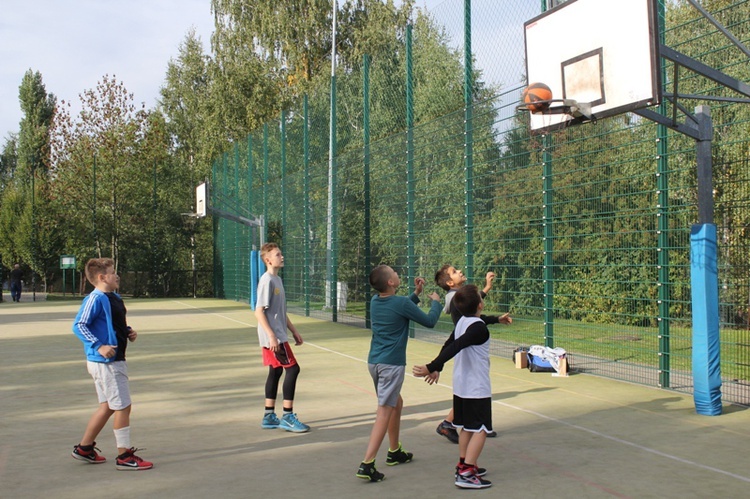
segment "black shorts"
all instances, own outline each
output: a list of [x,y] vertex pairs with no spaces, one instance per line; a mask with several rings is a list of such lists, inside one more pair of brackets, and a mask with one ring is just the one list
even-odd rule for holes
[[453,424],[454,427],[468,431],[475,432],[484,431],[488,433],[492,432],[492,401],[490,397],[479,399],[467,399],[454,395],[453,400],[454,417]]

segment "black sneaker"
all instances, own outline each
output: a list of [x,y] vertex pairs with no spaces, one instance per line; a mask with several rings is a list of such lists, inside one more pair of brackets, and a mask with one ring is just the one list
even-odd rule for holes
[[134,454],[139,449],[131,448],[124,453],[118,456],[116,460],[116,470],[147,470],[153,468],[153,463],[146,461]]
[[452,424],[446,421],[442,421],[436,429],[436,433],[445,437],[453,443],[458,444],[459,440],[458,434],[456,430],[452,425]]
[[496,431],[492,431],[487,434],[487,437],[491,438],[495,438],[498,435]]
[[[482,477],[486,475],[488,471],[484,468],[480,467],[474,467],[474,474],[480,477]],[[455,475],[457,480],[459,474],[463,471],[470,469],[460,463],[456,466],[455,471]]]
[[377,482],[381,481],[385,479],[385,475],[377,471],[375,467],[375,463],[374,459],[371,463],[367,463],[363,462],[360,465],[356,474],[357,477],[367,480],[371,482]]
[[394,451],[389,450],[387,455],[386,464],[390,466],[407,463],[411,461],[413,457],[413,453],[405,452],[400,443],[398,449]]
[[456,475],[455,485],[460,488],[471,489],[481,489],[491,487],[492,483],[489,481],[482,478],[475,473],[474,469],[469,468]]
[[97,452],[99,449],[95,447],[96,442],[94,442],[88,449],[84,449],[80,444],[74,446],[74,448],[71,454],[73,458],[85,462],[92,464],[98,464],[106,462],[106,458],[104,456],[100,456]]

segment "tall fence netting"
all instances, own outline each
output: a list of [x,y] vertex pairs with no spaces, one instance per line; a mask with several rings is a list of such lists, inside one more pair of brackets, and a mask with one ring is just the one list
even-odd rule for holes
[[[335,161],[330,160],[331,91],[314,94],[246,138],[230,144],[213,168],[212,203],[239,216],[263,216],[268,240],[280,243],[285,257],[283,277],[291,311],[315,317],[366,326],[371,292],[367,279],[370,268],[381,263],[393,266],[402,276],[402,292],[412,291],[415,276],[425,276],[430,287],[436,270],[446,262],[464,270],[470,282],[484,286],[487,272],[498,275],[486,299],[486,313],[512,313],[513,326],[492,326],[493,352],[508,359],[515,347],[541,343],[566,348],[576,370],[654,386],[691,391],[690,227],[697,221],[695,141],[630,113],[543,135],[530,134],[526,116],[516,110],[524,82],[523,22],[541,13],[539,2],[473,1],[471,10],[472,72],[471,113],[467,114],[464,86],[465,2],[452,0],[415,16],[412,27],[398,28],[391,46],[335,73]],[[710,104],[715,130],[713,149],[715,220],[719,233],[722,378],[725,400],[750,404],[749,336],[750,275],[747,262],[750,220],[750,106],[746,103],[696,101],[689,105]],[[665,44],[745,82],[750,80],[747,57],[685,1],[665,4]],[[216,295],[249,302],[249,250],[260,248],[259,230],[214,216]],[[706,1],[706,8],[744,44],[750,39],[750,6],[748,2]],[[704,78],[684,73],[679,79],[680,93],[732,96],[732,92]],[[453,327],[447,317],[433,330],[414,329],[417,336],[441,343]],[[665,62],[663,88],[672,92],[674,68]]]

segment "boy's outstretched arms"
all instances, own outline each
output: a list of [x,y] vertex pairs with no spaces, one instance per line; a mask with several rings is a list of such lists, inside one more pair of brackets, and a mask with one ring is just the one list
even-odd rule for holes
[[419,295],[422,293],[426,280],[422,277],[416,277],[415,280],[415,289],[414,294]]
[[480,315],[480,317],[484,323],[488,325],[497,324],[512,324],[512,319],[508,313],[501,316],[485,315]]
[[412,372],[414,377],[424,377],[426,383],[431,384],[429,385],[436,383],[439,379],[440,375],[440,371],[430,372],[426,365],[420,366],[414,366]]
[[486,282],[485,286],[482,291],[483,291],[485,295],[489,292],[492,287],[494,279],[496,278],[496,274],[495,273],[490,271],[489,273],[488,271],[485,278]]

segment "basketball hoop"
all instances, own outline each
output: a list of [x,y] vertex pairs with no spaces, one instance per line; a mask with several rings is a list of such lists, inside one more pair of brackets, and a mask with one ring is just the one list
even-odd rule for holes
[[[533,131],[544,133],[556,128],[563,129],[569,126],[587,122],[596,122],[596,117],[591,111],[591,104],[587,102],[579,102],[574,99],[552,99],[544,101],[538,101],[532,104],[522,103],[516,106],[517,111],[528,111],[531,120],[530,125]],[[544,108],[539,110],[540,106]]]
[[[596,117],[592,114],[590,103],[579,102],[574,99],[549,99],[551,100],[538,101],[533,104],[522,103],[515,107],[517,111],[525,110],[536,115],[545,115],[566,114],[574,118],[580,118],[584,121],[595,121]],[[561,105],[552,106],[556,103],[560,103]],[[540,107],[545,107],[545,109],[539,110]]]

